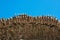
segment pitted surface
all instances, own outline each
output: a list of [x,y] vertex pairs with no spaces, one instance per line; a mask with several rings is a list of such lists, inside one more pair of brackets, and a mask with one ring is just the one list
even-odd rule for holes
[[0,21],[0,39],[3,40],[21,40],[19,39],[24,40],[60,40],[60,25],[59,21],[52,17],[48,16],[34,17],[29,16],[25,15],[20,15],[6,20],[2,19]]

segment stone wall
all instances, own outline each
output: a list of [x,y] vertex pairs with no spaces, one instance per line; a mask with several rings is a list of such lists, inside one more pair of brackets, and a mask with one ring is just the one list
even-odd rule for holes
[[40,17],[36,16],[38,17],[33,17],[25,15],[20,15],[13,17],[9,19],[1,19],[0,22],[0,40],[21,40],[19,39],[26,40],[60,40],[60,25],[59,21],[52,17],[48,16],[42,16]]

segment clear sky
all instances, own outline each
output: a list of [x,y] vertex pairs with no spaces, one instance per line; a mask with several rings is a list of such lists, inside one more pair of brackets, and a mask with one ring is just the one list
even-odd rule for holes
[[25,13],[32,16],[37,16],[46,15],[50,15],[56,17],[60,20],[60,0],[0,0],[0,18],[8,18],[13,16],[16,15]]

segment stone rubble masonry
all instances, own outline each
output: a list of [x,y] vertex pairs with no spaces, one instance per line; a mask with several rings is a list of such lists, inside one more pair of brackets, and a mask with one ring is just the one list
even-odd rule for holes
[[4,25],[3,24],[5,25],[3,26],[11,24],[12,22],[21,23],[29,23],[34,22],[38,23],[45,24],[45,23],[49,25],[57,25],[58,27],[58,20],[56,20],[56,19],[49,16],[42,16],[40,17],[36,16],[38,17],[33,17],[25,15],[18,15],[20,16],[13,17],[9,19],[5,20],[7,19],[1,19],[0,21],[0,25]]
[[2,19],[4,18],[0,19],[0,40],[60,40],[60,23],[58,19],[57,21],[57,19],[50,16],[42,16],[38,17],[40,16],[34,17],[30,16],[23,14],[25,15],[21,15],[15,16],[9,19]]

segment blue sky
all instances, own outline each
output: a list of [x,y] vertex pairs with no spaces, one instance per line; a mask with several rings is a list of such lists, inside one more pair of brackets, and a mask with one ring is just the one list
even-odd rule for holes
[[0,18],[7,18],[11,17],[15,15],[26,13],[27,15],[36,16],[49,15],[56,17],[60,20],[60,0],[0,0]]

